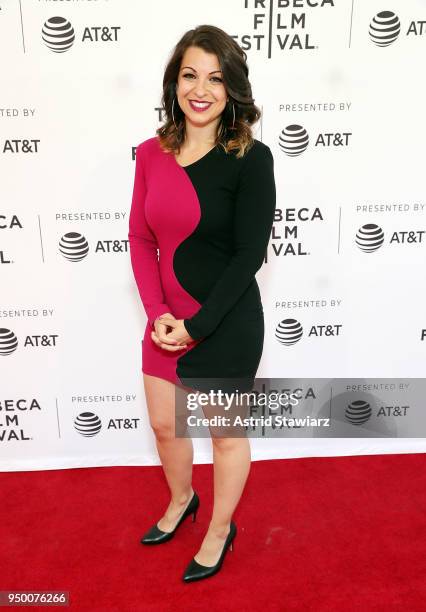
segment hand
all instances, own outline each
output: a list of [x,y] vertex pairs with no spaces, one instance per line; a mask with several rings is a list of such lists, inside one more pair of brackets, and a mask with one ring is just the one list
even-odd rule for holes
[[[151,331],[151,337],[155,344],[161,348],[171,351],[183,350],[187,346],[183,339],[179,335],[180,340],[176,336],[176,334],[172,336],[172,332],[168,333],[170,326],[171,328],[170,321],[176,322],[175,317],[170,313],[166,313],[155,320],[154,325],[155,331]],[[163,321],[164,316],[167,320]]]
[[171,327],[172,331],[167,333],[166,338],[170,341],[175,341],[176,345],[172,347],[171,345],[161,346],[167,350],[174,350],[180,348],[186,348],[188,342],[194,342],[193,338],[189,335],[184,325],[183,319],[178,320],[167,313],[158,318],[159,323],[162,324],[164,323],[167,327]]

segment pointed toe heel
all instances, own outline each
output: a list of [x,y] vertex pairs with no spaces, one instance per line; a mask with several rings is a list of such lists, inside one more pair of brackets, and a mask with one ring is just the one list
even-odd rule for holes
[[233,550],[233,545],[237,530],[235,523],[232,520],[230,526],[230,531],[227,537],[220,557],[217,563],[213,566],[204,566],[200,564],[193,558],[188,565],[182,577],[182,580],[187,583],[203,579],[214,575],[221,569],[225,555],[228,549]]
[[178,521],[174,529],[170,532],[165,532],[158,528],[157,524],[150,528],[143,536],[140,541],[141,544],[152,545],[160,544],[168,541],[173,538],[178,528],[187,517],[192,514],[193,516],[192,521],[194,523],[200,503],[199,497],[195,491],[193,496],[187,507]]

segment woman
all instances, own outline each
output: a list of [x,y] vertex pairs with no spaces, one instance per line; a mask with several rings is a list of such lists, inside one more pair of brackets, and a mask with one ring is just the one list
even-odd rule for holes
[[[263,349],[264,331],[263,309],[255,274],[263,262],[272,226],[275,207],[275,187],[272,155],[269,147],[252,137],[251,126],[261,117],[252,97],[245,54],[233,39],[218,27],[204,25],[187,32],[177,45],[165,70],[162,102],[168,119],[155,135],[137,146],[135,178],[129,222],[129,239],[132,268],[148,321],[142,343],[142,369],[150,423],[172,498],[164,514],[140,541],[145,544],[159,544],[170,540],[183,520],[192,513],[194,521],[200,500],[192,488],[193,447],[191,437],[177,438],[174,433],[175,392],[177,388],[204,390],[210,389],[209,380],[219,380],[221,390],[251,390]],[[236,530],[232,515],[242,493],[250,468],[250,446],[247,437],[223,437],[213,438],[214,478],[214,505],[210,524],[198,551],[187,567],[182,579],[187,582],[213,575],[220,569],[227,549],[231,549]]]

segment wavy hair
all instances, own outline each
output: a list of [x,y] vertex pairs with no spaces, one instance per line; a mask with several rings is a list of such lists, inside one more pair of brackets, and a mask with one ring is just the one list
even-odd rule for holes
[[[227,153],[232,150],[236,150],[236,157],[242,157],[253,144],[251,126],[258,121],[261,115],[260,109],[255,105],[250,82],[248,76],[247,55],[233,38],[221,29],[211,25],[201,25],[186,32],[175,47],[165,69],[163,80],[163,91],[161,101],[165,111],[165,123],[155,131],[160,141],[160,146],[166,151],[178,153],[186,135],[185,122],[185,116],[176,99],[172,115],[172,105],[175,97],[179,71],[184,54],[187,48],[191,46],[198,47],[209,53],[214,53],[217,57],[222,71],[223,81],[229,99],[222,113],[217,132],[215,144],[222,146]],[[233,104],[235,113],[235,122],[233,128]]]

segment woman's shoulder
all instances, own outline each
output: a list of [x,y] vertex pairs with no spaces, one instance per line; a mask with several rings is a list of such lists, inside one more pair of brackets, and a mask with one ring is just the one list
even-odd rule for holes
[[249,150],[247,151],[247,155],[251,155],[253,157],[258,156],[262,157],[271,155],[271,151],[269,146],[265,143],[255,138],[254,137],[253,142],[253,143]]
[[249,148],[247,149],[242,157],[238,158],[238,164],[240,168],[240,176],[242,172],[245,176],[246,175],[253,171],[255,172],[258,168],[264,167],[273,166],[273,156],[270,147],[265,143],[253,137],[253,141]]
[[272,157],[272,153],[269,146],[263,142],[255,138],[253,138],[252,142],[249,146],[245,151],[243,157],[236,158],[238,162],[241,167],[249,167],[255,165],[263,160],[270,160]]
[[158,151],[159,141],[158,143],[158,138],[157,136],[153,136],[139,143],[136,147],[136,151],[142,153],[143,151],[144,155],[151,153],[155,151]]

